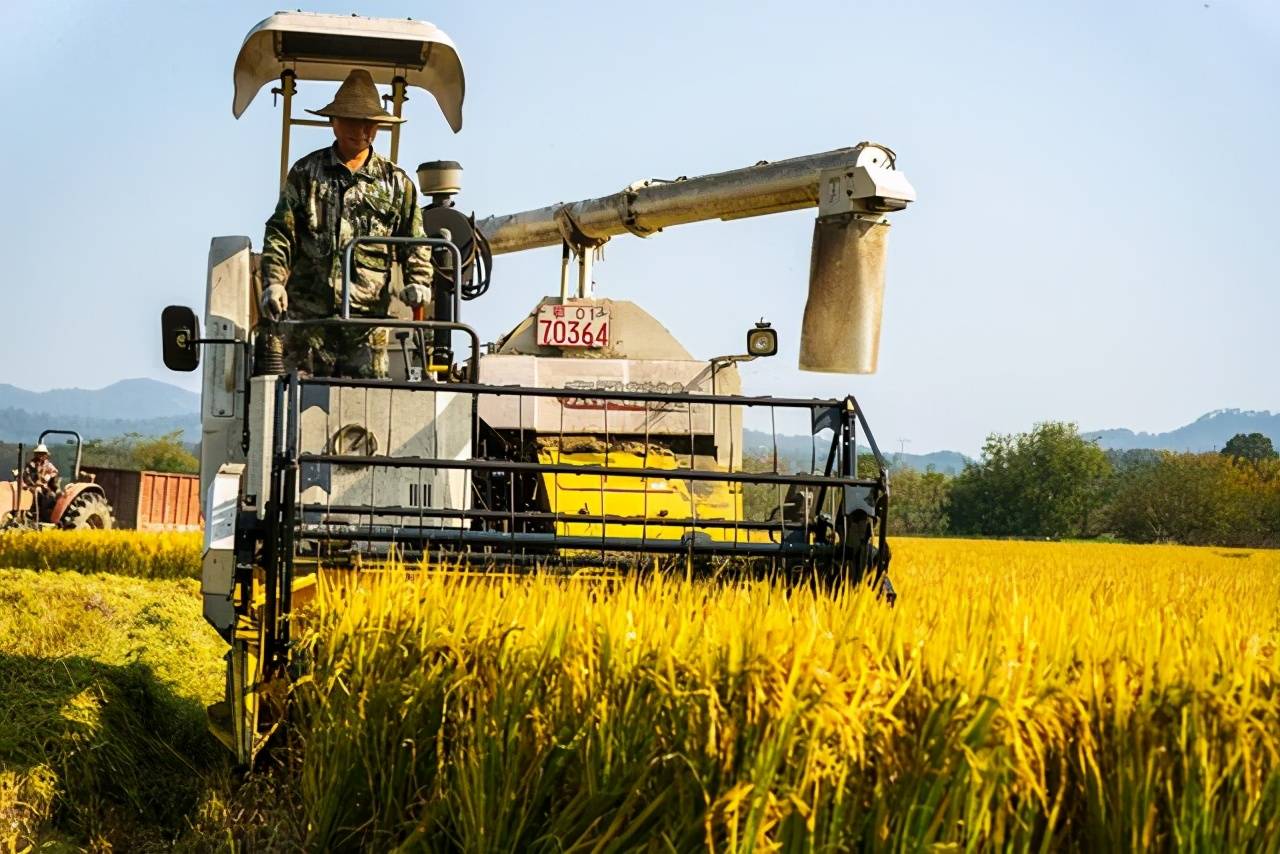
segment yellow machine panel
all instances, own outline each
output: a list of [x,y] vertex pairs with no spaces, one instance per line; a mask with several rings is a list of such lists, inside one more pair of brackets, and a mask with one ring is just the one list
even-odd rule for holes
[[[698,520],[744,521],[741,484],[616,475],[545,473],[540,475],[550,511],[570,516],[618,516],[635,522],[556,522],[557,535],[596,537],[600,536],[678,540],[691,531],[702,532],[716,542],[750,541],[747,529],[698,526]],[[681,459],[668,449],[657,446],[634,448],[562,449],[550,443],[538,449],[540,463],[620,468],[647,468],[675,471],[681,468]],[[687,525],[669,524],[678,520],[689,520]]]

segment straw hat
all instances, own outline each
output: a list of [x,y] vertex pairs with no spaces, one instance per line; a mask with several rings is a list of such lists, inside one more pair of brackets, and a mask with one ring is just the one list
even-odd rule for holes
[[33,454],[49,454],[48,449],[46,445],[40,442],[33,450]]
[[356,69],[351,71],[339,88],[332,102],[319,110],[306,110],[314,115],[398,123],[404,120],[390,114],[383,109],[376,87],[369,72],[362,69]]

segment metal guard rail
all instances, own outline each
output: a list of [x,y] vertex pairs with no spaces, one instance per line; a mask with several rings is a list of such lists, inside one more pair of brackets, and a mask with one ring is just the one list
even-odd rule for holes
[[[474,382],[443,384],[345,378],[300,378],[295,375],[282,379],[280,404],[289,403],[276,412],[290,420],[293,429],[277,432],[277,460],[295,471],[306,465],[461,470],[473,472],[551,474],[808,487],[820,490],[816,507],[823,507],[827,490],[860,487],[887,491],[882,459],[856,399],[808,399],[681,392],[665,393],[591,389],[587,390],[487,385]],[[728,471],[610,466],[606,465],[574,465],[513,459],[406,457],[328,453],[299,453],[298,406],[302,386],[405,390],[437,390],[460,394],[568,399],[587,397],[604,402],[642,402],[659,410],[668,404],[809,409],[813,430],[833,429],[825,474],[782,474],[777,471]],[[548,549],[727,555],[762,557],[797,556],[812,558],[837,551],[837,546],[812,540],[816,527],[806,515],[804,523],[740,518],[670,518],[553,512],[514,508],[507,509],[308,504],[289,502],[295,538],[356,542],[416,543],[425,549],[432,544],[485,549],[504,547],[516,551]],[[848,423],[855,418],[882,469],[877,479],[832,472],[834,462],[852,469],[855,427]],[[438,524],[445,519],[476,523],[509,523],[509,530],[475,530]],[[600,525],[600,536],[573,535],[554,531],[559,524]],[[681,539],[650,538],[649,527],[679,527],[689,529]],[[641,526],[640,538],[609,536],[607,526]],[[739,541],[737,531],[766,531],[774,534],[770,542]],[[710,540],[707,529],[734,530],[732,540]],[[477,406],[472,402],[472,438],[478,438]],[[398,517],[402,522],[393,526],[377,522],[378,517]],[[552,532],[529,530],[530,524],[552,525]],[[368,520],[368,525],[353,523],[336,515]],[[838,455],[842,440],[849,445]]]

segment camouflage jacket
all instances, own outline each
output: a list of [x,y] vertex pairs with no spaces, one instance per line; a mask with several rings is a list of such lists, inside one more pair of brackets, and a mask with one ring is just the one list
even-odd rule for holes
[[[263,286],[284,285],[289,293],[289,312],[299,318],[336,315],[342,302],[342,248],[355,236],[423,236],[416,188],[404,171],[372,150],[361,169],[353,174],[341,160],[334,145],[302,157],[290,171],[275,212],[267,222],[262,254]],[[433,276],[429,249],[360,245],[353,255],[351,306],[353,315],[387,316],[392,258],[401,261],[405,284],[429,285]]]
[[52,486],[51,481],[59,478],[59,472],[57,468],[50,460],[46,459],[42,462],[32,459],[26,465],[23,472],[23,481],[26,485],[39,487]]

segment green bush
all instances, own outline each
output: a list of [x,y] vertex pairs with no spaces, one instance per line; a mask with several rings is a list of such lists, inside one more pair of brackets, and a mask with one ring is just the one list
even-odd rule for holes
[[953,532],[966,535],[1076,537],[1098,533],[1111,466],[1105,453],[1097,445],[1081,437],[1073,423],[1048,422],[1037,424],[1031,432],[1011,435],[993,434],[986,439],[980,463],[967,465],[951,484],[949,512]]
[[1163,452],[1155,460],[1132,467],[1117,476],[1108,512],[1109,525],[1118,536],[1137,542],[1177,542],[1191,545],[1280,546],[1280,461],[1272,459],[1251,460],[1212,453],[1199,454]]
[[97,439],[86,442],[83,451],[83,465],[91,467],[116,468],[132,470],[184,473],[199,473],[199,460],[181,441],[182,431],[178,430],[160,437],[147,437],[133,432],[107,440]]
[[916,535],[939,536],[948,532],[950,521],[948,515],[952,478],[931,469],[924,473],[908,468],[893,470],[890,481],[889,533],[896,535]]

